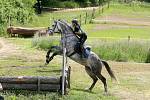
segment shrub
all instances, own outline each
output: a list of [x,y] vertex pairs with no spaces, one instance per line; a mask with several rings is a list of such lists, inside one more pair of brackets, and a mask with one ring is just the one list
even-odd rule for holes
[[11,22],[12,25],[15,22],[21,23],[22,24],[27,23],[31,21],[32,21],[34,15],[34,11],[33,6],[35,2],[35,0],[12,0],[14,1],[10,0],[0,0],[0,26],[1,24],[0,29],[0,31],[3,32],[4,32],[4,30],[9,22]]
[[71,1],[66,1],[61,4],[64,5],[65,8],[73,8],[78,7],[80,6],[76,3]]
[[44,49],[44,50],[48,49],[52,46],[58,45],[59,43],[59,39],[58,38],[50,37],[42,37],[34,36],[33,40],[32,41],[32,47],[34,47],[40,49]]
[[145,63],[150,63],[150,47],[147,54],[147,57]]

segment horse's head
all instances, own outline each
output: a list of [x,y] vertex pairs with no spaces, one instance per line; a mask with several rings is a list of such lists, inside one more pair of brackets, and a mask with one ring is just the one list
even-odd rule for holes
[[52,26],[53,27],[48,29],[49,33],[55,33],[68,34],[72,34],[73,32],[73,31],[71,27],[67,22],[60,20],[58,20],[54,21],[54,22]]
[[57,21],[53,21],[55,22],[52,24],[52,27],[48,27],[48,31],[46,31],[50,34],[56,33],[60,33],[58,28]]

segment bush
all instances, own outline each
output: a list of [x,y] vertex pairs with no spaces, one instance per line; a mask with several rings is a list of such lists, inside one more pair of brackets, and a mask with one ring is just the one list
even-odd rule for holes
[[61,4],[64,5],[65,8],[73,8],[78,7],[80,6],[76,3],[71,1],[66,1]]
[[34,37],[32,41],[32,47],[34,47],[40,49],[44,49],[44,50],[48,49],[52,46],[58,45],[59,43],[59,39],[52,37],[42,37],[34,36]]
[[45,1],[47,0],[42,0],[42,5],[47,7],[51,7],[62,8],[72,8],[79,7],[78,3],[71,1],[65,1],[53,0]]
[[4,32],[4,30],[9,22],[11,22],[12,25],[15,21],[16,22],[23,24],[27,23],[31,21],[32,21],[34,15],[34,11],[33,6],[35,2],[35,0],[12,0],[14,1],[10,0],[0,0],[0,26],[1,24],[0,29],[0,31],[3,32]]
[[147,54],[147,57],[145,63],[150,63],[150,47],[149,50]]

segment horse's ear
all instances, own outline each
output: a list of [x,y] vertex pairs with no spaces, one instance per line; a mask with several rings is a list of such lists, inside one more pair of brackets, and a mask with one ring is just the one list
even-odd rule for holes
[[55,23],[58,21],[54,20],[54,24]]

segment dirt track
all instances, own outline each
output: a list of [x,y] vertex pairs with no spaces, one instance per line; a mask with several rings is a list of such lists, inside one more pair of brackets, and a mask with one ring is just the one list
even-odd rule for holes
[[0,46],[1,44],[0,53],[0,59],[5,58],[9,56],[16,55],[20,53],[22,52],[18,49],[20,48],[15,45],[11,43],[10,43],[3,38],[0,38]]
[[120,15],[109,15],[111,16],[106,16],[97,18],[93,21],[99,22],[114,23],[121,24],[134,25],[149,26],[150,26],[150,17],[140,18],[130,18],[124,17]]

